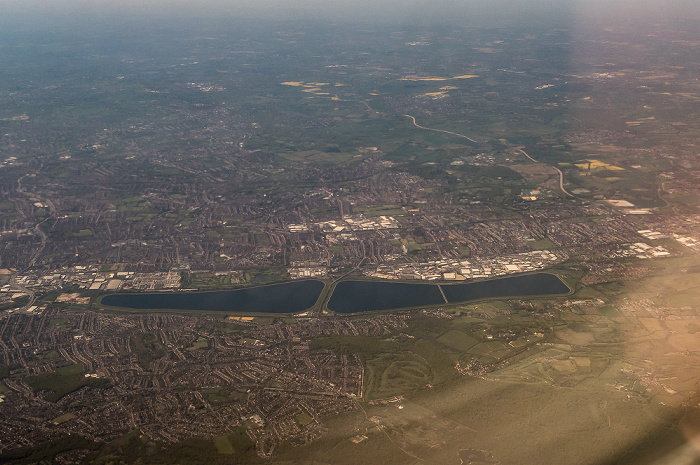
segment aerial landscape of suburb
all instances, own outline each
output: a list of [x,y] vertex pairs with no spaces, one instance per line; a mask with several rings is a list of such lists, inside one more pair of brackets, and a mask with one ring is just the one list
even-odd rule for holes
[[700,464],[700,15],[680,7],[667,12],[661,0],[645,9],[588,10],[583,0],[498,11],[403,18],[310,14],[239,17],[232,13],[149,15],[50,10],[22,17],[21,8],[0,18],[0,464],[186,465],[253,464],[385,465]]

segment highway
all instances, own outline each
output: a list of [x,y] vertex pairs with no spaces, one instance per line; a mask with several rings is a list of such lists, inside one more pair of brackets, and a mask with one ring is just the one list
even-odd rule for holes
[[425,127],[418,124],[417,123],[415,117],[407,114],[403,116],[405,116],[412,119],[414,126],[423,129],[432,131],[441,132],[457,136],[463,138],[464,138],[474,143],[478,143],[478,142],[471,138],[465,135],[450,131]]
[[546,164],[537,160],[533,158],[528,154],[520,147],[515,148],[524,155],[530,160],[535,163],[541,164],[549,166],[557,171],[559,175],[559,185],[562,192],[568,196],[575,197],[572,193],[568,192],[564,187],[563,182],[564,181],[563,172],[558,168],[551,165]]

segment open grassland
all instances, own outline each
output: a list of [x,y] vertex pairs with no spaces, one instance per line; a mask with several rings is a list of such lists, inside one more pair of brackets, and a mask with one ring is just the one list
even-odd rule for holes
[[467,351],[479,343],[479,340],[468,334],[457,330],[451,330],[438,338],[437,341],[459,351]]
[[[605,463],[630,463],[661,445],[673,446],[679,443],[681,435],[678,429],[670,426],[677,419],[669,407],[629,401],[626,395],[602,384],[565,390],[543,384],[460,379],[437,387],[426,389],[407,398],[393,402],[361,405],[363,410],[329,420],[329,433],[313,444],[280,451],[277,463],[324,463],[345,464],[366,463],[411,464],[425,463],[434,464],[459,463],[459,452],[465,449],[479,451],[491,459],[486,463],[519,464],[562,463],[600,464]],[[362,434],[368,439],[356,444],[350,439]]]
[[[323,461],[340,464],[367,461],[387,463],[458,463],[460,451],[467,450],[485,459],[477,463],[526,464],[552,463],[623,464],[649,463],[684,442],[683,430],[693,430],[700,425],[700,416],[682,406],[690,399],[698,399],[697,380],[700,376],[700,328],[693,311],[700,299],[700,276],[694,255],[651,262],[645,276],[581,287],[574,296],[537,301],[499,301],[450,307],[451,318],[413,317],[404,332],[370,340],[352,337],[316,339],[326,347],[361,354],[365,367],[365,389],[360,411],[329,420],[329,433],[316,444],[282,451],[279,460]],[[468,375],[456,374],[455,365],[469,368]],[[663,318],[664,311],[673,311],[674,318]],[[368,438],[355,443],[358,435]]]
[[109,386],[109,381],[104,379],[87,378],[83,375],[84,369],[83,364],[75,364],[58,368],[56,371],[28,377],[24,380],[35,392],[44,391],[50,392],[45,397],[46,401],[56,402],[66,395],[71,393],[85,386],[100,388],[104,388]]
[[213,442],[219,454],[228,455],[232,455],[236,452],[228,437],[228,435],[224,435],[222,436],[218,436],[213,438]]

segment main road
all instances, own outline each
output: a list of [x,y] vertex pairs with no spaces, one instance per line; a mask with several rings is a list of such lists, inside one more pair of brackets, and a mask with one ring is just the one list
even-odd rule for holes
[[[515,147],[519,151],[530,160],[535,163],[542,164],[550,167],[556,170],[559,176],[559,186],[562,192],[566,195],[570,197],[576,197],[564,188],[564,178],[563,173],[560,169],[556,167],[539,161],[533,158],[528,154],[520,147]],[[415,117],[407,114],[403,115],[411,119],[414,125],[419,128],[432,131],[441,132],[448,134],[454,135],[459,137],[464,138],[474,143],[478,143],[475,140],[465,135],[450,131],[440,129],[436,129],[423,126],[419,125],[416,121]]]
[[572,193],[568,192],[564,187],[563,182],[564,180],[563,173],[560,169],[556,167],[539,161],[533,158],[528,154],[520,147],[515,148],[530,160],[535,163],[541,164],[549,166],[557,171],[559,175],[559,184],[560,188],[565,195],[572,197],[576,197]]
[[464,138],[474,143],[478,143],[478,142],[471,138],[465,135],[450,131],[440,129],[436,129],[422,126],[418,124],[417,123],[415,117],[414,117],[410,115],[406,114],[403,116],[405,116],[412,119],[414,126],[423,129],[432,131],[441,132],[457,136],[463,138]]

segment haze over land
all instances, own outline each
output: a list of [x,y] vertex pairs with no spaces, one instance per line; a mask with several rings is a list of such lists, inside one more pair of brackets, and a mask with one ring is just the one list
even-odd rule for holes
[[674,1],[642,0],[638,1],[622,0],[577,0],[567,1],[545,0],[439,0],[435,1],[417,0],[410,1],[396,0],[337,0],[333,1],[311,0],[236,0],[200,0],[110,0],[102,1],[72,0],[59,0],[48,2],[41,0],[16,1],[2,0],[0,4],[6,21],[35,17],[58,20],[69,18],[101,17],[114,19],[139,17],[155,23],[166,17],[193,18],[250,18],[274,20],[329,19],[342,22],[397,23],[415,24],[440,23],[483,24],[483,20],[498,21],[514,20],[520,23],[548,21],[567,18],[573,22],[596,18],[611,20],[656,20],[660,18],[697,19],[700,12],[697,2],[690,0]]

